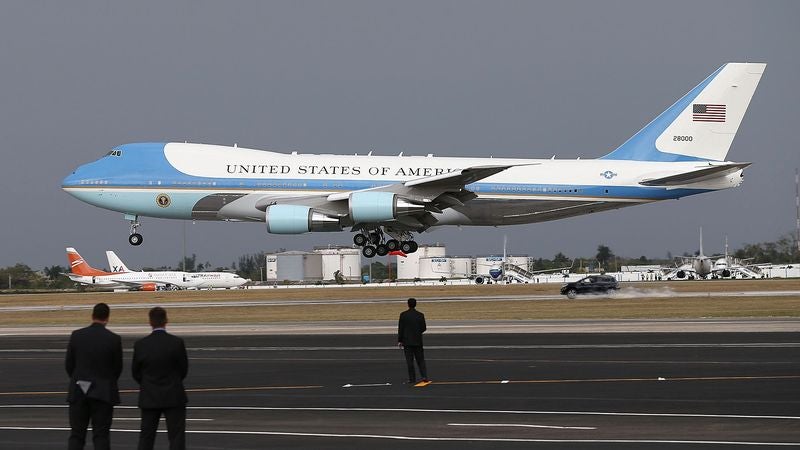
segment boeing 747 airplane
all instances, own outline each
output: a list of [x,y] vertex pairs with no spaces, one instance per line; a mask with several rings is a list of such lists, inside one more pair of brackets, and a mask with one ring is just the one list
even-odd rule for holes
[[138,232],[140,216],[181,219],[265,222],[268,233],[289,234],[350,230],[366,258],[399,250],[409,254],[418,248],[413,236],[435,226],[452,225],[496,226],[543,222],[740,186],[744,168],[751,164],[724,161],[767,64],[753,63],[729,63],[722,66],[615,150],[594,160],[475,158],[420,156],[326,155],[289,153],[190,143],[133,143],[115,147],[98,160],[81,166],[64,179],[62,189],[83,202],[122,213],[130,223],[130,244],[141,245],[143,236]]

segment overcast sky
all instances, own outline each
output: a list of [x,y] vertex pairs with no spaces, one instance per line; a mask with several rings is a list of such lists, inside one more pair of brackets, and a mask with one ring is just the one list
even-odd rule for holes
[[[481,1],[195,1],[75,2],[23,0],[4,2],[0,16],[0,187],[0,266],[23,262],[35,268],[66,263],[65,246],[75,246],[93,265],[106,266],[104,250],[115,250],[131,267],[177,265],[182,253],[184,222],[143,218],[144,245],[132,248],[127,242],[128,224],[120,214],[84,204],[60,190],[61,180],[79,165],[94,160],[116,145],[142,141],[187,141],[311,153],[435,154],[441,156],[598,157],[612,150],[725,62],[765,62],[769,64],[727,159],[753,162],[740,188],[553,222],[501,228],[449,228],[419,236],[418,242],[443,242],[451,255],[502,253],[503,233],[508,235],[510,252],[548,258],[560,250],[570,256],[593,255],[601,242],[620,255],[660,257],[698,249],[698,227],[704,226],[706,253],[723,251],[724,234],[733,246],[776,239],[794,230],[794,169],[799,166],[800,80],[800,1]],[[350,232],[287,236],[268,235],[263,224],[189,223],[185,224],[188,253],[216,265],[228,265],[241,254],[281,248],[308,249],[313,245],[352,243]]]

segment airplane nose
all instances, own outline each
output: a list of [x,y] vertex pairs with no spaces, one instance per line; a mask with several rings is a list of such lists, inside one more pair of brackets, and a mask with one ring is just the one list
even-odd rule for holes
[[78,173],[79,169],[77,169],[74,171],[69,175],[63,179],[62,184],[62,188],[66,188],[76,186],[78,183],[79,177]]

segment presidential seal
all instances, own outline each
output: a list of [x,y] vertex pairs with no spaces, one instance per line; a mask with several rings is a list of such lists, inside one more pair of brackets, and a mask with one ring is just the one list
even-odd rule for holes
[[166,194],[161,194],[157,195],[156,199],[156,203],[157,203],[159,207],[166,208],[171,204],[171,200],[169,196]]

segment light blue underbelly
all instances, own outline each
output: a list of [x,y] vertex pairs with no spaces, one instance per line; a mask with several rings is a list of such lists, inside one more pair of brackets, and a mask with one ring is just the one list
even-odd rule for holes
[[[110,188],[99,188],[97,189],[73,189],[68,192],[80,200],[98,207],[130,214],[152,217],[178,219],[191,219],[193,206],[209,193],[172,191],[163,190],[119,191]],[[166,200],[162,197],[162,205],[158,201],[159,196],[165,196]]]

